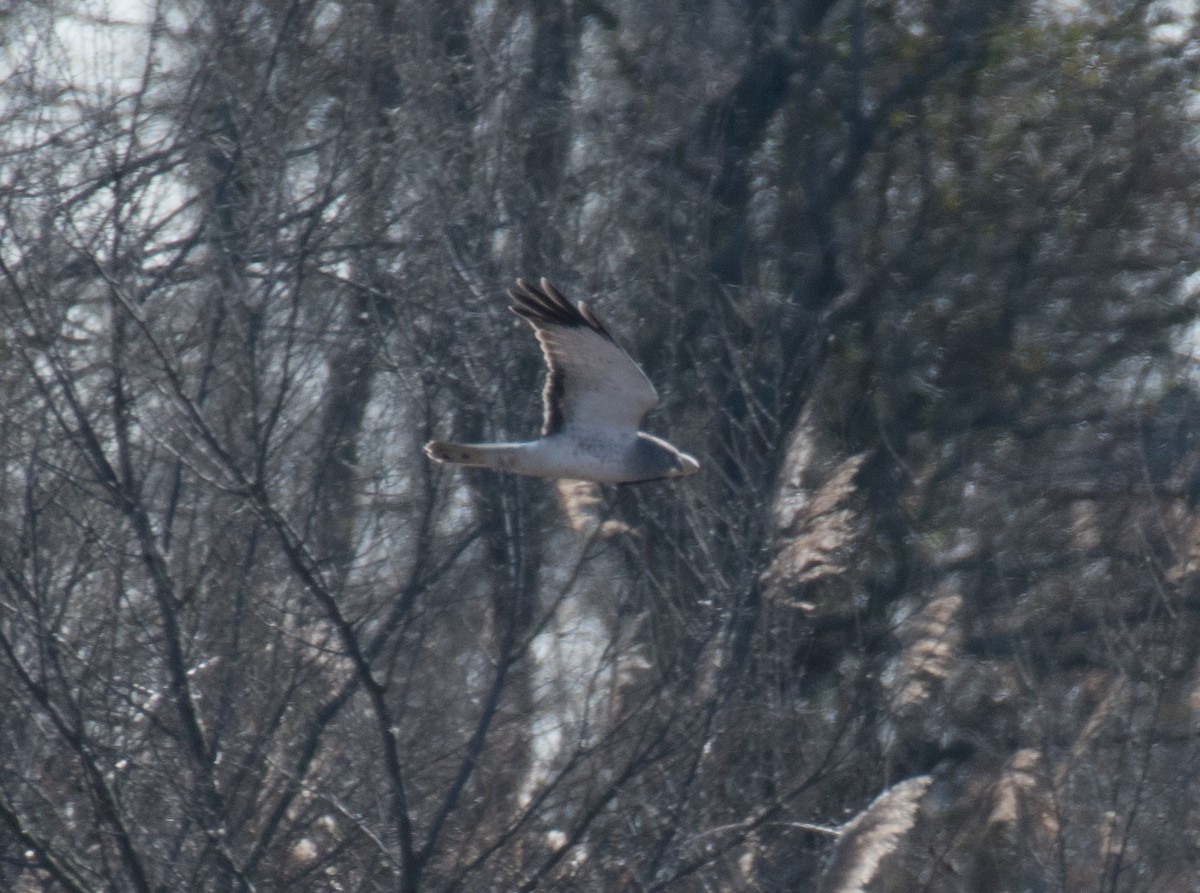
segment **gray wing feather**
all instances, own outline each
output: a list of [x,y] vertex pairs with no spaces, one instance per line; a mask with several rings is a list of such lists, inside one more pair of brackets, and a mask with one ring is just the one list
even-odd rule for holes
[[583,302],[573,305],[544,278],[538,287],[518,278],[516,288],[509,293],[513,303],[512,310],[532,324],[549,370],[543,394],[544,410],[543,436],[559,433],[565,426],[636,431],[645,413],[657,403],[657,393],[641,369],[615,341],[605,327]]

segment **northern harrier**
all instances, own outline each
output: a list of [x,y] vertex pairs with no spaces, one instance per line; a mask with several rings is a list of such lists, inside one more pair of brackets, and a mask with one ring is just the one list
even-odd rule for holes
[[518,443],[460,444],[434,440],[424,450],[433,460],[547,478],[563,478],[619,484],[687,476],[700,470],[697,460],[666,442],[637,430],[643,416],[657,401],[657,392],[639,367],[617,343],[584,302],[574,306],[544,278],[539,287],[518,279],[516,289],[509,293],[514,305],[510,309],[531,323],[541,346],[549,370],[543,392],[544,420],[541,439]]

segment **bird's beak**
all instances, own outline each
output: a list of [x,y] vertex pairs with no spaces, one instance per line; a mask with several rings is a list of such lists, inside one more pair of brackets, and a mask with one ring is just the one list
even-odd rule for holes
[[680,477],[691,475],[697,473],[700,467],[699,463],[695,458],[688,454],[680,452],[679,456],[682,468],[677,472],[675,476]]

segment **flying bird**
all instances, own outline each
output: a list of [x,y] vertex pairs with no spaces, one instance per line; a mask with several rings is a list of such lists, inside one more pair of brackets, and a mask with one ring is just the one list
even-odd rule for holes
[[700,470],[698,461],[665,441],[638,430],[644,414],[657,403],[658,395],[650,381],[583,301],[573,305],[544,278],[538,287],[519,278],[510,294],[511,310],[531,323],[549,368],[543,393],[544,418],[541,438],[529,442],[461,444],[435,440],[425,446],[426,455],[437,461],[473,467],[484,467],[525,475],[621,484],[687,476]]

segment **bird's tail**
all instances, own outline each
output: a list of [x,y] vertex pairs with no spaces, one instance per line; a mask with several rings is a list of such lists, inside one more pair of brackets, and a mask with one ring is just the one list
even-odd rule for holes
[[470,467],[507,468],[508,460],[513,446],[505,444],[462,444],[437,440],[433,440],[426,444],[424,451],[432,459],[440,463],[451,463]]

